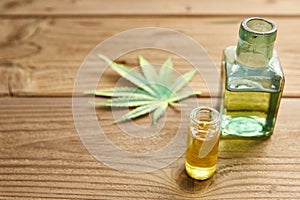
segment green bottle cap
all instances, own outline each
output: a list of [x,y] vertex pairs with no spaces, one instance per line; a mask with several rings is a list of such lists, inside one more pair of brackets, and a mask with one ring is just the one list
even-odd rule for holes
[[246,41],[251,44],[258,44],[256,45],[263,44],[261,45],[266,44],[274,43],[277,33],[277,28],[275,24],[271,21],[264,18],[258,17],[252,17],[246,19],[242,21],[239,32],[239,36],[242,40]]

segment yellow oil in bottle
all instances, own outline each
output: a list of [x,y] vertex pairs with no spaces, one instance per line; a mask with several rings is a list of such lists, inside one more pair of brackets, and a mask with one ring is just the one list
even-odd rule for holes
[[285,80],[284,75],[277,52],[274,49],[274,44],[276,39],[277,31],[276,25],[268,19],[257,17],[251,17],[242,21],[239,31],[239,37],[237,46],[229,46],[224,49],[221,69],[222,79],[222,100],[220,112],[221,112],[221,134],[226,137],[261,137],[265,138],[269,137],[273,134],[278,111],[284,86]]
[[216,169],[217,159],[218,155],[219,135],[219,129],[215,130],[211,129],[209,125],[205,125],[203,126],[199,125],[196,127],[190,127],[188,135],[188,147],[186,153],[186,161],[185,165],[188,175],[196,179],[200,180],[204,180],[211,177],[214,173]]

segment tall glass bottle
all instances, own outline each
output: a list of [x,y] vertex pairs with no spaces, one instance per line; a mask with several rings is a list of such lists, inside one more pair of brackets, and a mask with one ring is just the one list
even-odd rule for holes
[[272,135],[283,89],[284,83],[284,75],[282,71],[277,53],[273,49],[277,31],[275,24],[265,18],[253,17],[244,20],[241,24],[239,32],[238,46],[230,46],[224,49],[222,62],[223,98],[221,108],[222,123],[221,126],[221,134],[225,136],[254,137],[264,137]]

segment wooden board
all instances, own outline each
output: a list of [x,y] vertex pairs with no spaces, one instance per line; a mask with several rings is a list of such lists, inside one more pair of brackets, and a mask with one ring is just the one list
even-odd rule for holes
[[299,15],[298,2],[297,0],[277,0],[279,1],[269,0],[264,1],[256,0],[245,0],[237,2],[234,0],[221,1],[215,0],[188,0],[184,1],[178,0],[152,0],[151,2],[143,0],[130,0],[130,2],[122,0],[113,0],[108,3],[106,0],[91,0],[87,1],[69,0],[52,0],[46,3],[41,0],[30,1],[26,0],[19,1],[13,0],[4,0],[0,2],[0,12],[2,16],[14,16],[19,15],[28,16],[47,15],[45,16],[70,15],[72,16],[77,15],[161,15],[206,15],[218,16],[247,15],[281,15],[288,16]]
[[[168,17],[164,18],[142,17],[131,17],[127,18],[119,17],[107,17],[51,18],[31,18],[27,19],[19,18],[9,19],[1,18],[2,29],[0,39],[0,57],[1,83],[0,92],[2,95],[25,96],[71,96],[77,71],[88,54],[99,44],[105,40],[123,31],[139,27],[149,27],[154,26],[173,29],[189,36],[194,39],[207,50],[208,55],[211,56],[217,68],[219,68],[222,55],[222,49],[227,46],[236,44],[239,24],[243,17],[215,17],[211,18],[187,17]],[[270,17],[279,26],[279,32],[276,47],[279,53],[284,71],[286,76],[286,86],[284,92],[284,96],[291,97],[299,96],[299,92],[298,88],[300,73],[298,56],[299,52],[300,41],[298,37],[300,18],[288,18]],[[141,54],[153,63],[162,63],[169,54],[155,53],[146,53],[137,51],[119,58],[120,62],[127,63],[132,66],[137,66],[137,56]],[[186,69],[188,64],[179,58],[175,59],[175,67],[182,70]],[[204,91],[204,96],[208,94],[203,82],[196,85]],[[114,48],[109,51],[115,51]]]
[[[71,98],[0,98],[0,197],[6,199],[34,199],[38,198],[63,199],[159,199],[187,199],[192,198],[211,199],[242,198],[251,199],[289,199],[300,198],[300,152],[299,148],[300,142],[296,138],[300,137],[300,124],[296,119],[300,119],[300,114],[294,110],[300,110],[300,99],[283,99],[274,135],[268,140],[240,140],[222,139],[220,145],[218,168],[213,178],[206,181],[195,181],[187,176],[184,170],[184,155],[167,167],[151,173],[129,173],[115,170],[94,159],[85,148],[79,138],[75,129],[72,115]],[[146,143],[128,143],[127,138],[117,137],[116,126],[107,126],[106,134],[113,138],[125,147],[135,145],[134,149],[143,148]],[[97,109],[98,116],[111,116],[111,111],[107,109]],[[160,144],[161,132],[152,141],[150,149]],[[200,98],[199,102],[207,105],[208,99]],[[174,127],[167,126],[166,131],[174,132]],[[175,114],[170,116],[173,121],[178,119]],[[107,121],[111,117],[105,117],[101,120]],[[147,117],[140,119],[147,121]],[[174,136],[168,135],[169,139]]]
[[[167,199],[300,199],[300,143],[298,139],[300,135],[300,112],[300,93],[298,88],[300,75],[299,48],[300,44],[299,35],[300,13],[298,0],[228,0],[224,1],[212,0],[154,0],[150,1],[134,0],[114,0],[110,1],[98,0],[53,0],[49,1],[35,0],[1,0],[0,5],[0,199]],[[77,73],[85,58],[97,45],[123,31],[136,28],[153,27],[168,28],[190,36],[204,47],[219,71],[223,47],[237,44],[239,24],[246,16],[263,16],[274,21],[278,27],[278,36],[275,46],[280,56],[286,79],[286,83],[274,135],[266,140],[242,140],[222,138],[219,149],[219,157],[217,171],[213,177],[205,181],[195,181],[188,176],[184,169],[185,155],[163,155],[160,159],[164,163],[171,158],[175,161],[155,171],[146,173],[132,173],[114,169],[114,165],[96,159],[87,149],[76,128],[78,124],[74,122],[71,98]],[[96,108],[96,116],[87,116],[87,110],[79,110],[79,116],[83,116],[84,121],[81,125],[89,127],[91,119],[95,119],[105,133],[108,140],[124,151],[138,154],[157,151],[171,142],[182,123],[178,109],[167,109],[167,120],[162,129],[153,136],[146,139],[139,136],[144,133],[142,128],[150,124],[151,118],[146,116],[133,121],[139,128],[128,131],[112,123],[115,114],[108,108]],[[169,56],[173,58],[174,66],[178,73],[183,73],[194,68],[190,64],[179,56],[167,52],[145,49],[131,52],[118,58],[118,62],[134,67],[138,65],[137,56],[142,55],[152,63],[160,65]],[[200,105],[211,105],[210,94],[204,79],[207,75],[197,74],[190,84],[192,89],[200,90],[204,93],[196,99]],[[119,76],[110,69],[106,69],[98,84],[98,88],[114,87],[119,80]],[[125,166],[147,166],[145,162],[139,163],[131,162],[125,157],[119,156],[115,163]],[[101,154],[114,159],[106,149],[104,140],[100,140],[99,146]],[[90,84],[91,77],[97,78],[98,74],[92,71],[85,81]],[[115,52],[121,48],[116,45],[107,52]],[[91,63],[97,65],[94,59]],[[157,130],[158,125],[152,129]]]

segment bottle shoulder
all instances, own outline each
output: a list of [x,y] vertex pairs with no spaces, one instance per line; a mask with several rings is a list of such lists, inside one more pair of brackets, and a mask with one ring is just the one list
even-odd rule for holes
[[258,68],[242,66],[236,60],[236,46],[229,46],[224,49],[223,54],[222,69],[225,76],[227,87],[235,90],[244,89],[266,91],[278,91],[282,90],[284,82],[284,75],[280,65],[280,62],[276,51],[275,50],[273,56],[270,60],[267,67]]
[[255,73],[262,74],[262,73],[266,75],[266,72],[273,72],[279,76],[282,76],[280,77],[284,78],[283,70],[282,69],[278,54],[276,50],[273,51],[273,55],[266,67],[261,67],[257,68],[253,67],[249,67],[241,65],[237,62],[236,55],[236,46],[227,46],[223,51],[223,63],[224,67],[229,68],[228,70],[230,70],[237,71],[238,69],[242,71],[249,72],[251,71]]
[[282,69],[280,60],[278,54],[276,50],[274,50],[273,55],[273,56],[270,61],[269,63],[269,67],[279,76],[281,76],[284,80],[284,74]]
[[223,51],[223,60],[227,60],[225,61],[228,62],[232,63],[236,62],[236,48],[238,47],[234,46],[230,46],[226,47]]

